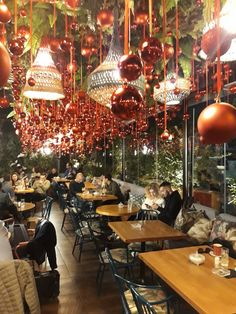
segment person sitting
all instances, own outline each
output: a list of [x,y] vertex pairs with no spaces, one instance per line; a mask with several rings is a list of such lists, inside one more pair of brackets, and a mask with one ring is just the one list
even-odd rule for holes
[[33,200],[33,201],[37,202],[42,200],[46,198],[46,196],[47,192],[50,187],[50,181],[45,178],[47,177],[43,174],[39,175],[41,176],[35,178],[35,181],[32,187],[34,190],[34,192],[32,196]]
[[78,193],[82,193],[84,188],[85,188],[84,180],[84,176],[83,173],[79,172],[80,173],[77,173],[75,178],[74,180],[70,182],[69,189],[69,198],[76,197],[77,192]]
[[8,194],[3,191],[2,187],[2,183],[0,181],[0,219],[3,220],[11,217],[11,215],[13,215],[14,219],[18,221],[22,220],[21,219],[21,217],[17,210],[16,206],[13,203],[10,198]]
[[3,192],[7,193],[10,197],[13,200],[15,196],[15,192],[12,184],[11,176],[8,174],[6,175],[4,175],[2,187]]
[[5,226],[4,221],[0,220],[0,256],[0,261],[3,262],[1,261],[13,260],[12,250],[10,244],[8,237],[8,231],[6,227]]
[[58,177],[58,173],[56,168],[52,168],[50,172],[49,172],[47,176],[47,181],[48,179],[51,183],[53,180],[53,178]]
[[159,216],[158,214],[158,219],[169,225],[173,225],[182,205],[182,202],[181,197],[178,191],[173,191],[170,183],[166,181],[160,185],[160,190],[159,188],[160,195],[164,198],[165,202],[165,204],[164,208],[160,207],[157,208],[160,212]]
[[160,213],[158,209],[159,207],[163,208],[165,204],[165,200],[159,196],[158,185],[157,183],[151,183],[150,185],[145,188],[145,199],[142,205],[142,209],[145,210],[149,210],[153,212],[153,214],[158,214]]
[[12,185],[13,188],[16,189],[21,189],[23,185],[23,183],[21,179],[19,178],[17,173],[13,173],[11,177]]
[[70,162],[69,161],[66,165],[66,170],[64,174],[64,177],[68,179],[72,179],[72,180],[74,179],[76,175],[76,171],[75,170]]
[[118,184],[118,183],[113,180],[111,174],[107,174],[104,176],[105,180],[105,185],[106,191],[110,194],[115,195],[117,198],[117,203],[123,202],[124,200],[124,198],[119,185]]

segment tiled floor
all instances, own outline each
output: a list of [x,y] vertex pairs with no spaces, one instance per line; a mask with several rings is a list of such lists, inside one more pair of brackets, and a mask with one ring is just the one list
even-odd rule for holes
[[58,270],[60,273],[60,294],[58,298],[46,304],[42,305],[42,314],[50,314],[54,313],[67,314],[121,314],[121,309],[118,291],[111,277],[110,271],[108,271],[104,277],[104,282],[102,291],[100,296],[97,296],[95,280],[98,266],[98,263],[93,244],[89,244],[89,248],[85,248],[80,264],[77,260],[72,254],[72,249],[74,238],[74,234],[69,223],[65,225],[66,229],[63,233],[60,229],[63,215],[61,211],[54,204],[50,219],[56,227],[58,244],[57,245],[57,254]]

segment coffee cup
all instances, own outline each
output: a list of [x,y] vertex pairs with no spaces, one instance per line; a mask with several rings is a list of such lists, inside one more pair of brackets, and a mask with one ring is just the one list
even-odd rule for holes
[[222,245],[218,243],[214,243],[213,246],[213,254],[216,256],[221,256],[222,246]]

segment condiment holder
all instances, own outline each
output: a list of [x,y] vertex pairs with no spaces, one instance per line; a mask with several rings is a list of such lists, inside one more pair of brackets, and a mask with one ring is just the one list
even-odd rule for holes
[[201,254],[200,254],[197,252],[193,253],[189,255],[189,260],[194,264],[198,266],[204,263],[205,261],[205,256]]

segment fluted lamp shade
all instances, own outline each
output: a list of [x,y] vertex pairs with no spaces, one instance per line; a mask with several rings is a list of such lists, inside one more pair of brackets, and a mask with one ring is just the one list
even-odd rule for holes
[[[118,63],[123,54],[119,41],[118,26],[118,18],[115,11],[115,18],[112,39],[108,54],[103,62],[89,75],[88,79],[88,83],[87,92],[90,97],[97,102],[102,105],[106,106],[110,108],[110,103],[113,92],[123,85],[124,81],[121,79],[120,74],[118,67]],[[142,96],[144,94],[145,86],[145,80],[143,74],[136,80],[128,83],[128,85],[131,85],[141,92]]]
[[[183,99],[187,97],[190,93],[191,85],[190,81],[184,78],[178,77],[177,79],[175,73],[171,73],[167,75],[166,84],[166,105],[168,106],[172,106],[180,104]],[[164,81],[162,81],[159,88],[154,87],[154,99],[160,103],[164,103],[165,101],[165,86]],[[176,89],[178,89],[178,93],[175,93]]]
[[[31,68],[27,71],[26,78],[26,83],[23,91],[23,95],[28,98],[33,99],[40,99],[52,101],[62,99],[65,97],[62,86],[61,75],[57,69],[55,65],[49,50],[47,47],[40,47],[38,51],[34,62]],[[28,78],[34,78],[35,83],[32,87],[28,83]]]

